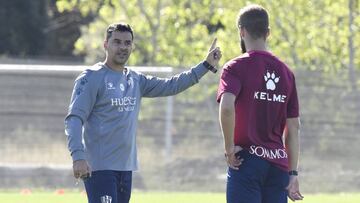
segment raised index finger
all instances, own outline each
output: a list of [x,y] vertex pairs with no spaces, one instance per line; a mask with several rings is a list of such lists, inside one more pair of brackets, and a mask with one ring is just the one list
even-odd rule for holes
[[214,39],[209,50],[210,51],[211,51],[216,47],[217,39],[218,38],[214,38]]

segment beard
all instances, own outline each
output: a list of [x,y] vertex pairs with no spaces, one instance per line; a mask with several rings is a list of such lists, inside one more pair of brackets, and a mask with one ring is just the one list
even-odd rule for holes
[[243,39],[244,38],[241,38],[241,42],[240,42],[242,53],[246,53],[246,48],[245,43]]
[[127,54],[125,55],[115,55],[113,59],[113,63],[117,65],[125,65],[127,62],[130,55],[131,54]]

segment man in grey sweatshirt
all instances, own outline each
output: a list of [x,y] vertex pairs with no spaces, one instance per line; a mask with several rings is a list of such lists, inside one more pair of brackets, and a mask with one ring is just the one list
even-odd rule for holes
[[118,23],[110,25],[107,29],[104,44],[106,55],[105,61],[97,64],[81,73],[75,81],[74,87],[68,113],[65,119],[65,130],[68,140],[68,147],[73,160],[73,170],[75,178],[83,178],[89,203],[128,203],[131,195],[132,171],[138,169],[136,141],[136,133],[139,110],[142,97],[157,97],[174,95],[181,92],[195,84],[210,70],[216,72],[215,68],[221,57],[221,51],[216,45],[216,39],[214,40],[204,61],[189,70],[169,78],[162,78],[147,76],[129,69],[125,65],[131,53],[133,45],[133,31],[129,24]]

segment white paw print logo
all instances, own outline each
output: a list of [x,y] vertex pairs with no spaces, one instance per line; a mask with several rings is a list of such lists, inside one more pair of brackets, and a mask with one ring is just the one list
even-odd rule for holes
[[279,78],[281,77],[276,77],[275,73],[273,72],[271,75],[267,70],[267,72],[264,76],[264,78],[266,82],[266,88],[269,90],[275,90],[276,86],[276,82],[277,83],[279,82]]

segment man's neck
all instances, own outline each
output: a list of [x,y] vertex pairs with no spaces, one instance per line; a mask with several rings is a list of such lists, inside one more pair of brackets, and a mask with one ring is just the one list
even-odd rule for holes
[[121,71],[125,70],[125,66],[123,65],[115,64],[109,61],[110,60],[105,60],[105,61],[104,63],[110,68],[115,71],[121,72]]
[[247,43],[246,44],[246,50],[247,52],[252,51],[257,51],[255,50],[262,51],[267,51],[266,44],[264,40],[262,39],[256,39],[258,40],[253,40]]

